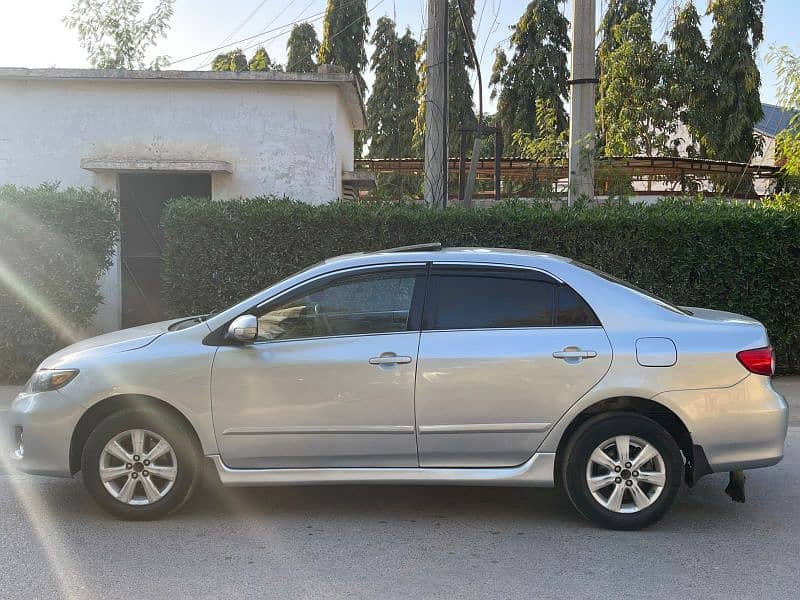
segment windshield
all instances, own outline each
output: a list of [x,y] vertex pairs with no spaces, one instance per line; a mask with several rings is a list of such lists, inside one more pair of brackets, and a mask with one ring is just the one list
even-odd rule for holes
[[694,313],[688,310],[675,305],[655,295],[650,292],[632,284],[626,281],[613,276],[600,270],[585,264],[578,261],[573,261],[573,264],[594,274],[606,280],[631,290],[646,297],[661,306],[671,311],[684,315],[690,316]]

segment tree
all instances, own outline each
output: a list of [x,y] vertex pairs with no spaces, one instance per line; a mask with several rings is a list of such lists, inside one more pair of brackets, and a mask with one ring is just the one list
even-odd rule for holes
[[[754,126],[763,116],[759,90],[761,81],[756,59],[756,51],[763,39],[763,0],[711,0],[707,12],[713,19],[708,64],[712,87],[706,106],[706,111],[709,122],[705,138],[706,152],[713,158],[747,163],[760,148],[759,139],[754,134]],[[730,192],[731,185],[723,184],[723,190]]]
[[113,69],[157,69],[167,62],[166,56],[157,56],[148,64],[145,59],[148,49],[155,45],[158,39],[165,37],[170,26],[169,22],[174,12],[174,0],[158,0],[153,12],[147,18],[139,18],[143,3],[139,0],[75,0],[70,13],[62,20],[68,28],[77,30],[80,44],[87,51],[89,62],[94,68]]
[[637,13],[641,14],[648,22],[652,22],[652,13],[656,0],[609,0],[607,9],[602,18],[599,30],[601,38],[599,46],[599,54],[607,53],[614,50],[616,43],[614,39],[613,31],[616,26],[626,21],[632,16]]
[[630,18],[614,26],[612,33],[613,42],[611,51],[604,54],[603,69],[604,76],[601,80],[598,108],[604,140],[604,151],[607,156],[620,155],[627,156],[641,154],[652,156],[667,154],[671,151],[669,141],[676,128],[673,112],[670,108],[667,77],[669,66],[669,54],[666,45],[653,43],[650,20],[640,13],[634,13]]
[[539,136],[538,119],[539,105],[547,105],[553,113],[556,131],[561,132],[567,129],[567,115],[563,104],[569,93],[568,80],[567,53],[572,49],[568,33],[570,23],[558,8],[565,0],[532,0],[518,22],[513,28],[509,46],[513,51],[510,61],[502,50],[497,50],[490,83],[493,87],[492,98],[498,97],[497,114],[502,124],[505,146],[519,149],[513,138],[515,132],[524,132],[534,139]]
[[286,71],[291,72],[317,72],[317,65],[314,58],[319,54],[320,44],[315,29],[310,23],[304,22],[293,26],[291,33],[287,42],[287,50],[288,54]]
[[328,0],[323,25],[323,38],[319,51],[319,63],[324,64],[333,64],[341,66],[349,73],[355,74],[362,92],[366,90],[366,85],[362,73],[368,64],[365,47],[365,43],[369,32],[370,20],[367,13],[367,0]]
[[404,156],[410,151],[414,130],[413,122],[417,112],[417,92],[418,78],[416,70],[416,59],[417,43],[408,28],[402,38],[398,38],[395,24],[389,17],[382,17],[378,20],[371,42],[375,48],[370,62],[374,75],[374,80],[372,92],[366,104],[368,119],[368,133],[370,140],[369,156],[379,158]]
[[782,104],[795,112],[791,119],[788,127],[779,133],[776,139],[776,154],[783,161],[782,170],[784,177],[784,188],[791,188],[797,190],[800,186],[800,56],[793,53],[787,46],[771,49],[768,60],[776,66],[776,71],[779,81],[778,95]]
[[[414,119],[417,113],[417,95],[418,77],[416,67],[417,43],[408,28],[402,38],[398,38],[394,21],[387,17],[380,17],[370,42],[375,48],[369,62],[374,75],[372,92],[366,104],[368,123],[367,134],[370,138],[369,157],[382,158],[407,156],[411,151],[414,129]],[[393,174],[378,176],[378,188],[380,195],[395,198],[402,197],[418,192],[419,178]]]
[[283,71],[282,66],[278,63],[273,63],[265,48],[259,47],[249,61],[247,66],[249,71]]
[[[450,148],[460,148],[460,128],[476,129],[477,121],[474,109],[473,92],[470,71],[474,71],[475,67],[464,32],[459,12],[458,0],[449,0],[448,13],[449,28],[448,51],[448,100],[448,141]],[[418,51],[418,59],[420,83],[418,87],[419,108],[415,127],[414,146],[420,154],[424,145],[426,103],[425,98],[427,70],[425,59],[425,50],[428,42],[424,39]],[[475,15],[474,0],[462,0],[469,33],[474,42],[475,35],[472,23]]]
[[691,156],[702,152],[703,147],[707,145],[707,132],[706,106],[711,92],[707,66],[708,48],[700,28],[700,18],[694,4],[691,0],[677,14],[670,35],[673,44],[670,95],[674,109],[687,129],[691,139],[687,141],[687,153]]
[[212,61],[212,70],[217,71],[231,71],[240,72],[248,70],[248,61],[246,56],[241,49],[236,49],[225,53],[218,54]]

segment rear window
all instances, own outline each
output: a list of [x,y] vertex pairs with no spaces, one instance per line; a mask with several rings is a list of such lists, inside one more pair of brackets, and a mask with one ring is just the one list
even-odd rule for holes
[[638,287],[626,281],[613,276],[600,270],[577,261],[573,261],[573,264],[598,276],[606,280],[626,288],[646,297],[655,303],[671,311],[679,314],[691,316],[693,312],[675,305],[655,295],[648,291]]

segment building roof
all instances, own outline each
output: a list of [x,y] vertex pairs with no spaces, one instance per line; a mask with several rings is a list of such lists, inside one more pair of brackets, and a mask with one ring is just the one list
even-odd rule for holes
[[753,127],[757,132],[770,137],[776,137],[782,131],[788,128],[792,119],[798,112],[798,111],[766,103],[762,103],[764,117]]
[[0,80],[66,80],[106,82],[111,81],[191,82],[230,83],[234,85],[333,85],[340,90],[344,103],[355,129],[364,129],[366,125],[366,117],[362,95],[356,77],[351,74],[331,72],[321,73],[288,73],[272,71],[256,72],[147,70],[79,69],[34,69],[11,67],[0,67]]

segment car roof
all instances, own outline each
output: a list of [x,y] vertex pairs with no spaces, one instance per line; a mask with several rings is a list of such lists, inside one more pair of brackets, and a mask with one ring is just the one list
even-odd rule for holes
[[505,263],[527,265],[541,265],[548,262],[573,263],[571,259],[557,255],[542,252],[502,248],[470,247],[442,247],[435,244],[423,244],[415,246],[409,246],[369,252],[362,252],[336,256],[323,261],[325,265],[333,265],[338,263],[359,264],[422,262],[466,262]]

